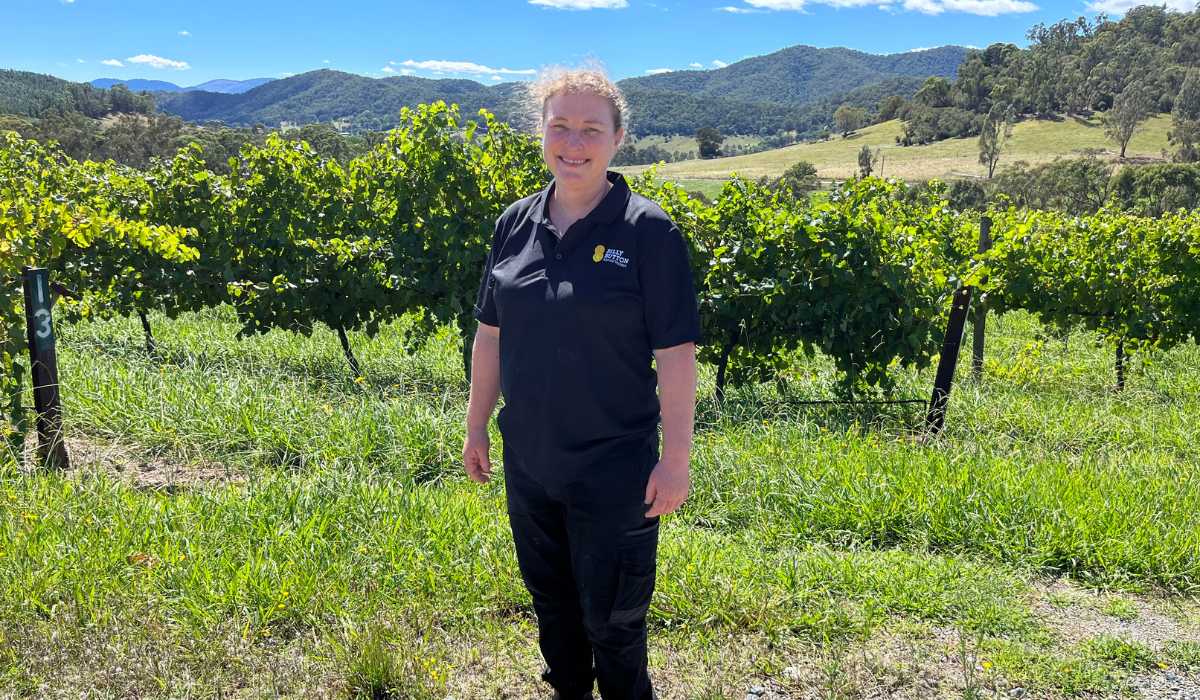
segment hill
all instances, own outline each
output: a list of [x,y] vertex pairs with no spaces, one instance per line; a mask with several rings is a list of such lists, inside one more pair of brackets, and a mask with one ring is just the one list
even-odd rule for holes
[[749,102],[769,102],[794,106],[806,105],[897,76],[924,78],[935,76],[955,79],[959,65],[970,49],[953,46],[899,54],[877,55],[839,47],[822,49],[799,45],[761,56],[749,58],[719,69],[680,71],[625,79],[618,83],[624,89],[657,90],[726,98]]
[[140,79],[126,79],[100,78],[89,83],[96,87],[106,89],[115,84],[122,83],[131,90],[136,92],[141,90],[171,92],[183,92],[199,90],[217,93],[235,94],[243,92],[275,79],[273,78],[259,78],[244,80],[214,79],[198,85],[187,87],[183,87],[167,81]]
[[[78,111],[92,118],[100,117],[113,108],[111,93],[86,83],[77,83],[48,75],[24,71],[0,69],[0,103],[5,113],[29,116],[36,116],[44,109],[50,108],[62,111]],[[137,97],[137,101],[148,111],[151,106],[149,97]],[[130,92],[124,93],[125,103],[134,99]],[[131,105],[122,103],[130,111],[141,111],[132,109]]]
[[0,102],[3,106],[3,111],[12,114],[21,114],[32,115],[37,113],[42,93],[66,93],[72,85],[82,85],[49,75],[15,70],[0,69]]
[[[978,164],[978,144],[975,138],[950,139],[923,146],[898,147],[894,140],[901,132],[900,121],[893,120],[863,129],[849,139],[835,138],[826,142],[798,145],[749,155],[707,160],[696,160],[667,164],[659,167],[659,175],[674,180],[723,180],[735,172],[747,177],[778,176],[797,161],[806,160],[817,166],[819,177],[829,180],[840,180],[857,173],[857,155],[864,145],[881,149],[884,176],[900,177],[913,182],[933,178],[952,179],[961,175],[986,176],[985,167]],[[1001,168],[1022,160],[1034,165],[1051,161],[1061,157],[1078,157],[1083,149],[1112,149],[1113,145],[1105,139],[1099,120],[1076,118],[1053,120],[1025,120],[1015,125],[1013,135],[1001,158]],[[1170,125],[1169,117],[1159,116],[1150,119],[1145,128],[1135,136],[1127,152],[1128,156],[1143,159],[1160,159],[1162,149],[1168,145],[1166,135]],[[630,175],[644,171],[649,166],[632,166],[617,169]]]
[[487,86],[474,81],[453,79],[436,80],[410,76],[398,76],[379,79],[328,69],[321,69],[263,84],[239,94],[226,94],[203,91],[155,94],[160,109],[193,121],[221,120],[234,125],[248,125],[259,123],[276,126],[282,121],[311,122],[327,122],[349,116],[367,115],[365,119],[376,119],[390,127],[403,107],[442,100],[457,103],[465,115],[483,108],[498,112],[512,92],[504,86]]
[[[773,134],[782,129],[816,133],[830,124],[835,107],[846,102],[871,109],[883,97],[897,93],[911,99],[927,76],[953,77],[968,49],[954,46],[900,54],[875,55],[844,48],[820,49],[808,46],[793,46],[767,55],[754,57],[711,71],[685,71],[618,81],[630,100],[632,132],[637,136],[692,133],[701,126],[712,125],[727,134]],[[163,93],[155,95],[160,108],[189,120],[218,119],[235,125],[324,122],[346,117],[366,128],[391,127],[402,107],[439,100],[457,103],[465,114],[486,108],[507,119],[517,109],[510,97],[519,84],[485,85],[474,81],[397,76],[379,79],[325,69],[270,82],[237,95],[215,95],[209,92]]]

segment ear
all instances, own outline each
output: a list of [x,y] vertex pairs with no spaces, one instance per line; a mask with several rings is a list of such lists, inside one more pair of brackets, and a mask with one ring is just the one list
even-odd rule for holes
[[623,139],[624,133],[624,126],[623,128],[618,129],[616,134],[615,143],[615,147],[619,148]]

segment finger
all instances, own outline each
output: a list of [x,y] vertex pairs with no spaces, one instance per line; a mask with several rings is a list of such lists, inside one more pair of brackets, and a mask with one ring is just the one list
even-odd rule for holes
[[649,518],[664,514],[666,512],[670,512],[666,510],[667,500],[665,497],[656,497],[650,510],[647,512],[646,517]]
[[646,504],[650,504],[656,501],[658,489],[656,480],[655,480],[652,475],[647,484],[644,502]]
[[487,483],[490,470],[485,470],[479,462],[477,454],[472,454],[465,464],[468,475],[474,480],[480,483]]

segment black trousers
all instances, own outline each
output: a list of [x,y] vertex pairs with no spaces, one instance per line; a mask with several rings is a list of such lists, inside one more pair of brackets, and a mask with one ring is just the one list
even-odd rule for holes
[[604,700],[651,700],[653,693],[647,670],[646,616],[654,587],[659,518],[646,519],[645,487],[656,460],[649,449],[646,458],[617,471],[606,470],[584,480],[560,486],[544,486],[522,471],[518,461],[506,453],[504,463],[507,506],[521,574],[532,598],[538,621],[540,647],[548,669],[542,676],[567,700],[575,700],[592,689],[595,680]]

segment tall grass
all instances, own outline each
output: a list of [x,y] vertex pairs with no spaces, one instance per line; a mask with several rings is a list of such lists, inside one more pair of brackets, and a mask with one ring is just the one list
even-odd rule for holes
[[[374,338],[352,336],[366,379],[351,379],[335,335],[321,330],[308,337],[277,332],[240,340],[230,311],[218,309],[173,320],[153,316],[159,351],[148,357],[136,321],[63,324],[58,345],[67,427],[74,440],[114,444],[176,464],[227,465],[233,480],[169,491],[139,490],[113,473],[29,473],[10,461],[0,472],[0,639],[0,679],[29,667],[13,646],[50,622],[78,630],[124,629],[147,613],[180,639],[304,637],[348,639],[382,611],[404,611],[424,624],[462,630],[529,617],[530,603],[517,571],[504,509],[502,475],[485,487],[466,480],[459,465],[466,394],[455,337],[433,337],[422,348],[405,348],[403,327],[389,326]],[[904,407],[803,406],[788,402],[832,396],[830,363],[800,359],[781,397],[774,384],[736,389],[725,407],[714,404],[711,372],[703,371],[691,499],[664,526],[652,627],[696,644],[727,632],[812,641],[868,635],[884,619],[912,619],[995,635],[1030,635],[1042,626],[1024,600],[1031,577],[1066,574],[1088,584],[1200,592],[1200,493],[1197,486],[1199,352],[1191,345],[1145,359],[1122,396],[1113,394],[1109,351],[1084,334],[1038,342],[1039,327],[1028,317],[1015,314],[991,321],[988,370],[980,383],[958,375],[943,439],[924,438],[918,411]],[[364,675],[398,673],[388,642],[368,635],[342,646],[360,659]],[[925,397],[933,378],[930,372],[903,375],[899,394]]]

